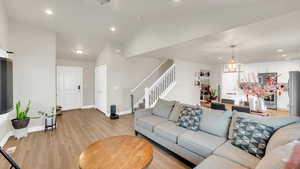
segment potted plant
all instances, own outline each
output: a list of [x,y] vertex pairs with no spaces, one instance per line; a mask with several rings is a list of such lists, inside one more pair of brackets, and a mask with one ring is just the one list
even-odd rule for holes
[[211,92],[210,99],[213,100],[217,100],[217,90],[215,89],[211,89],[211,90],[210,94]]
[[16,105],[16,118],[11,120],[13,128],[16,130],[15,135],[18,139],[23,137],[27,137],[27,127],[30,121],[30,117],[28,117],[28,113],[30,109],[31,102],[29,101],[26,107],[22,112],[21,107],[21,102],[19,101]]

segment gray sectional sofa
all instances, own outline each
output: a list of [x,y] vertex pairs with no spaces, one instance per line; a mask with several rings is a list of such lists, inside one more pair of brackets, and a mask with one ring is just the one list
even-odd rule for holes
[[[243,113],[234,113],[222,111],[207,109],[203,108],[203,112],[200,124],[200,131],[194,131],[178,126],[173,117],[172,111],[175,111],[177,102],[165,102],[163,107],[161,103],[160,106],[135,112],[135,131],[145,136],[164,147],[180,156],[196,165],[196,169],[266,169],[275,164],[269,161],[273,161],[277,159],[279,164],[274,165],[279,169],[284,163],[281,159],[284,153],[278,154],[279,149],[287,149],[282,147],[296,139],[300,139],[300,127],[299,118],[293,117],[284,117],[280,118],[270,117],[264,117]],[[231,144],[232,135],[234,124],[234,119],[240,116],[245,117],[266,123],[276,128],[277,130],[272,136],[267,145],[265,157],[261,159],[256,157],[237,147]]]

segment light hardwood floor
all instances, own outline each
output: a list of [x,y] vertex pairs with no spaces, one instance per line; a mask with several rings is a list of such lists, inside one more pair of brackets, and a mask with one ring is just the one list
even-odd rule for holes
[[[6,149],[12,146],[17,146],[15,153],[11,155],[23,169],[78,169],[78,159],[81,152],[89,145],[94,142],[108,137],[120,135],[134,135],[133,124],[133,116],[131,115],[122,116],[119,120],[112,121],[99,112],[93,109],[87,109],[85,110],[77,110],[65,112],[63,115],[58,118],[58,129],[54,131],[30,133],[26,139],[16,140],[15,138],[11,137],[4,148]],[[190,169],[190,168],[163,150],[156,146],[154,146],[154,158],[149,169]],[[9,165],[4,160],[2,156],[0,158],[0,169],[8,169]]]

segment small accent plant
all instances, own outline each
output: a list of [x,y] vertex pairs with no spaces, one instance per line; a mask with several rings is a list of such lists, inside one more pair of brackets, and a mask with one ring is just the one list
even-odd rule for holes
[[217,97],[217,90],[215,89],[211,89],[211,96],[213,97]]
[[21,102],[19,101],[16,105],[16,119],[19,120],[25,120],[29,118],[28,116],[27,116],[30,109],[31,101],[29,101],[24,111],[21,111]]

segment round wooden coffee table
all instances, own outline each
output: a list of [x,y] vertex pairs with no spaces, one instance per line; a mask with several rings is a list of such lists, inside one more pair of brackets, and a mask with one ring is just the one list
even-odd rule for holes
[[80,169],[146,169],[150,164],[152,160],[153,156],[153,148],[151,144],[144,139],[138,137],[132,136],[116,136],[99,141],[91,145],[85,150],[81,154],[79,160],[79,165]]

